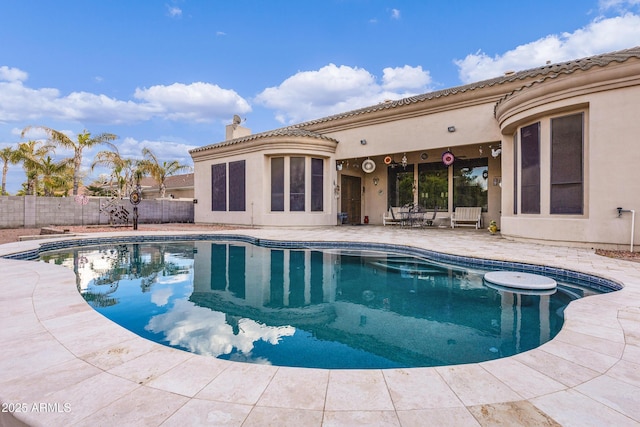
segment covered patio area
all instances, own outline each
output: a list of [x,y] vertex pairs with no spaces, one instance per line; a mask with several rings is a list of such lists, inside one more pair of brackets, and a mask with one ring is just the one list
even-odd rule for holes
[[453,214],[458,207],[475,207],[481,209],[480,227],[493,220],[499,224],[501,205],[501,143],[494,142],[447,148],[429,149],[357,158],[343,158],[335,161],[339,185],[335,190],[342,223],[383,225],[398,224],[405,226],[450,226]]

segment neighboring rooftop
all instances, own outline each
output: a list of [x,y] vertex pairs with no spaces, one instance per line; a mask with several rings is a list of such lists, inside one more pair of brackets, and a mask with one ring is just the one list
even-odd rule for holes
[[[168,176],[165,180],[165,185],[167,190],[175,188],[194,187],[194,173],[188,173],[184,174]],[[158,183],[151,177],[143,177],[140,182],[140,184],[143,188],[150,187],[158,187]]]

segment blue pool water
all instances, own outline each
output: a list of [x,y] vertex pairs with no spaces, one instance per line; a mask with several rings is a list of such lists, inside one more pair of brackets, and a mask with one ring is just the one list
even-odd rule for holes
[[562,326],[564,309],[571,300],[596,293],[588,288],[560,281],[559,289],[552,294],[518,293],[493,289],[482,282],[484,271],[443,264],[403,254],[344,249],[271,248],[235,241],[194,241],[137,243],[75,248],[41,255],[41,260],[66,265],[76,272],[78,289],[89,304],[105,316],[142,337],[183,350],[230,360],[275,365],[341,369],[434,366],[478,362],[512,355],[537,347],[555,336]]

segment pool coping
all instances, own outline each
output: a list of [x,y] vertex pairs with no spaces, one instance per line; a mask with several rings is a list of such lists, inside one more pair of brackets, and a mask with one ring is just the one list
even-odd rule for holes
[[[564,425],[579,425],[596,420],[623,425],[640,423],[640,377],[640,274],[635,263],[598,257],[586,249],[555,247],[510,241],[477,234],[445,233],[416,236],[416,232],[378,227],[335,227],[323,229],[253,229],[201,233],[196,231],[91,233],[86,240],[99,239],[98,244],[127,237],[132,240],[177,239],[195,236],[241,237],[285,246],[294,241],[314,245],[330,241],[359,243],[367,247],[411,247],[414,251],[468,260],[485,257],[495,263],[528,264],[542,263],[543,268],[587,274],[596,274],[606,282],[625,286],[619,291],[575,301],[567,308],[565,325],[556,338],[536,349],[515,356],[482,363],[429,368],[374,370],[329,370],[280,367],[234,363],[187,353],[152,343],[116,325],[90,308],[76,290],[74,273],[60,266],[0,258],[6,280],[1,284],[0,305],[3,309],[0,360],[0,400],[5,404],[26,404],[27,411],[11,414],[27,424],[95,424],[144,420],[147,425],[177,425],[202,421],[228,421],[230,425],[258,425],[275,420],[301,425],[340,425],[368,419],[370,424],[419,425],[427,421],[457,420],[472,425],[485,422],[487,416],[513,420],[514,415],[554,421]],[[0,245],[0,256],[66,245],[79,238],[75,236]],[[91,392],[97,383],[110,394]],[[450,241],[446,248],[441,248],[443,235]],[[106,330],[111,336],[104,340]]]

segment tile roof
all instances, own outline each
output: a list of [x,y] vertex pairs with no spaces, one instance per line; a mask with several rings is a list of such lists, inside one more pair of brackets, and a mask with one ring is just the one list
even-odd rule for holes
[[[640,59],[640,45],[632,48],[614,52],[578,59],[567,62],[548,65],[542,67],[524,71],[520,73],[529,73],[531,77],[540,77],[530,81],[524,85],[505,94],[496,104],[494,111],[495,113],[499,105],[515,93],[521,91],[545,80],[555,78],[563,74],[570,74],[579,70],[585,71],[595,66],[603,67],[608,65],[613,62],[621,63],[631,58],[636,58]],[[539,70],[547,71],[534,73]]]
[[[165,185],[167,189],[187,187],[194,187],[194,173],[188,173],[184,174],[168,176],[165,180]],[[147,187],[158,188],[158,185],[155,180],[151,177],[146,176],[141,179],[140,183],[142,187]]]
[[188,151],[191,153],[228,146],[271,137],[307,137],[337,142],[336,140],[322,134],[298,128],[298,127],[289,126],[269,131],[254,134],[218,143],[196,148]]
[[467,92],[519,80],[529,80],[538,77],[556,76],[563,73],[569,74],[577,70],[587,70],[595,66],[605,66],[613,62],[623,62],[632,57],[640,58],[640,46],[629,49],[563,62],[511,73],[506,73],[501,76],[465,85],[445,89],[366,107],[294,125],[296,127],[303,127],[311,125],[374,112],[403,106]]
[[330,122],[336,120],[357,116],[362,116],[379,111],[402,107],[403,106],[450,96],[484,88],[519,81],[530,81],[536,78],[540,81],[549,78],[556,77],[561,74],[570,74],[577,70],[587,70],[595,66],[605,66],[613,62],[623,62],[633,57],[640,59],[640,45],[632,48],[553,64],[549,64],[542,66],[512,73],[508,72],[501,76],[468,84],[386,102],[285,127],[274,130],[251,135],[193,149],[189,151],[191,153],[238,144],[269,137],[292,136],[302,136],[336,141],[317,132],[310,131],[303,129],[307,126]]

